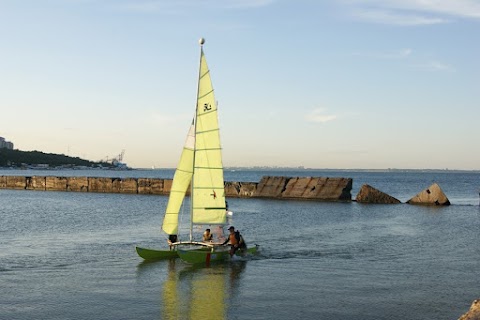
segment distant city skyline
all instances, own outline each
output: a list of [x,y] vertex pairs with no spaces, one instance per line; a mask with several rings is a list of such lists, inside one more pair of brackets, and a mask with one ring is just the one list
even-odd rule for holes
[[2,148],[13,149],[14,147],[14,146],[13,142],[9,141],[8,141],[3,137],[0,136],[0,148]]
[[480,89],[480,45],[476,38],[480,25],[480,2],[471,0],[422,1],[418,0],[327,0],[323,1],[233,0],[184,1],[148,0],[88,0],[16,1],[0,0],[0,89],[0,135],[15,143],[15,148],[24,151],[38,150],[96,161],[115,157],[125,149],[123,162],[134,168],[175,168],[194,112],[199,54],[198,38],[205,37],[204,49],[210,69],[219,109],[224,167],[264,166],[345,169],[421,169],[480,170],[480,151],[476,144],[480,133]]

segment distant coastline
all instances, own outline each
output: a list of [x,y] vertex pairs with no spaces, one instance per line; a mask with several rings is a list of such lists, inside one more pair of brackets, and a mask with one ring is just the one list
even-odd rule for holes
[[[20,169],[43,170],[61,170],[65,169],[80,170],[104,169],[117,170],[173,170],[176,168],[163,168],[159,167],[149,168],[135,168],[129,167],[115,159],[111,161],[100,161],[96,162],[75,157],[71,157],[63,154],[58,154],[44,153],[40,151],[28,151],[12,150],[4,148],[0,148],[0,169]],[[401,173],[417,172],[430,173],[480,173],[480,169],[475,170],[459,169],[410,169],[394,168],[372,169],[352,168],[348,169],[330,168],[311,168],[303,166],[227,166],[223,169],[230,171],[289,171],[293,172],[306,171],[329,172],[344,172]]]
[[115,159],[109,162],[105,161],[100,161],[96,162],[79,158],[80,157],[72,157],[62,154],[45,153],[40,151],[24,151],[5,148],[0,148],[0,168],[24,169],[41,170],[75,169],[119,169],[126,170],[130,169],[127,165]]
[[[376,169],[362,169],[356,168],[352,169],[318,168],[292,167],[261,166],[255,166],[251,167],[225,167],[225,170],[233,170],[256,171],[314,171],[337,172],[377,172],[381,173],[383,172],[387,173],[398,172],[432,172],[447,173],[449,172],[454,173],[469,172],[480,173],[480,169],[478,170],[451,169],[404,169],[398,168]],[[164,169],[176,169],[174,168],[161,168]]]

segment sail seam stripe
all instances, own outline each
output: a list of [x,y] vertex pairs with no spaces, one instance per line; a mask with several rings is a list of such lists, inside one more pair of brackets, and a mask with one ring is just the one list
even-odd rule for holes
[[213,92],[214,91],[212,88],[212,90],[208,92],[203,95],[198,97],[198,101],[199,100],[205,97]]
[[212,132],[219,131],[218,127],[217,129],[206,130],[202,131],[197,131],[196,133],[197,135],[200,134]]
[[224,187],[224,185],[220,186],[197,186],[193,188],[196,189],[207,189],[211,190],[212,188],[217,189],[225,188]]
[[222,150],[222,148],[203,148],[201,149],[197,149],[197,153],[199,151],[209,151]]
[[200,76],[200,80],[201,79],[205,76],[210,73],[210,70],[207,70],[204,74]]
[[200,117],[205,116],[209,114],[217,111],[215,108],[214,110],[203,112],[202,114],[198,114],[197,118],[202,118]]

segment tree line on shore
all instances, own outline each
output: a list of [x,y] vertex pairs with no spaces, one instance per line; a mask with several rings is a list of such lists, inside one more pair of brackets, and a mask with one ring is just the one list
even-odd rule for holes
[[107,162],[95,162],[79,158],[80,157],[71,157],[61,154],[46,153],[39,151],[27,151],[13,150],[5,148],[0,148],[0,167],[14,167],[21,168],[27,166],[37,166],[41,165],[50,167],[73,166],[100,167],[112,167],[113,165]]

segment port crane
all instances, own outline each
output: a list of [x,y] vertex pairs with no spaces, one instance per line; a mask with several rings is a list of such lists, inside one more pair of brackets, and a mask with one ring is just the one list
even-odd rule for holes
[[126,167],[126,164],[122,163],[125,152],[125,150],[122,150],[120,154],[117,155],[117,156],[110,159],[109,159],[108,155],[104,160],[101,160],[101,162],[105,162],[110,163],[114,166],[117,167]]

